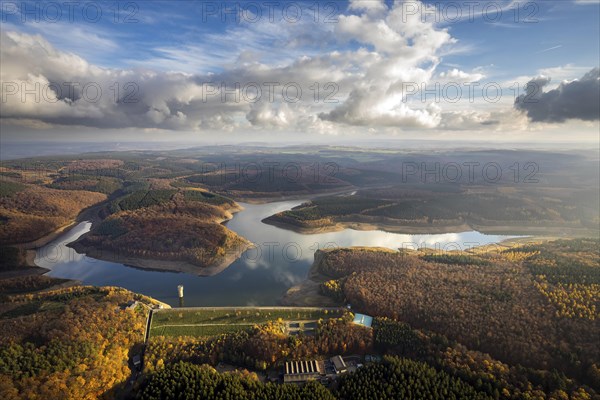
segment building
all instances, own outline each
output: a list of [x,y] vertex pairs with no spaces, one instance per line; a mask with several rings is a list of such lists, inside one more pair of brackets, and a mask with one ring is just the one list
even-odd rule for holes
[[363,314],[356,313],[354,318],[353,323],[364,326],[370,328],[371,328],[373,319],[373,317]]
[[135,368],[139,371],[141,370],[141,356],[138,354],[137,354],[133,356],[132,361]]
[[[283,379],[284,383],[304,383],[310,380],[330,381],[342,374],[354,372],[357,368],[355,360],[344,360],[343,356],[338,355],[326,360],[314,361],[316,360],[306,361],[290,361],[285,363],[285,367]],[[351,359],[357,357],[348,357]]]
[[311,361],[290,361],[285,363],[284,383],[302,383],[311,380],[319,379],[324,373],[323,361],[309,360]]
[[330,360],[334,367],[336,374],[340,374],[344,373],[348,371],[348,368],[345,362],[342,357],[338,355],[331,358]]
[[365,361],[368,362],[381,362],[382,358],[381,356],[377,355],[371,355],[367,354],[365,357]]

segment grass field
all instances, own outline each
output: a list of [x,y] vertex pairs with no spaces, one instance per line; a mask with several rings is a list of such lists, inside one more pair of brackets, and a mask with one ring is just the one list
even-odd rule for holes
[[241,307],[239,308],[205,308],[183,309],[166,309],[153,313],[150,331],[150,337],[157,336],[186,336],[207,337],[251,328],[254,324],[261,324],[271,321],[276,321],[280,319],[284,321],[315,321],[319,319],[325,319],[339,317],[344,313],[342,309],[292,308],[255,308]]

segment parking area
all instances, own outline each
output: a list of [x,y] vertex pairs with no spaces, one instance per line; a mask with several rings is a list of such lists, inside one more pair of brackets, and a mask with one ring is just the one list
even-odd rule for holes
[[296,335],[300,333],[307,335],[313,335],[317,327],[317,321],[311,320],[305,320],[303,321],[290,321],[286,323],[286,329],[288,334],[292,335]]

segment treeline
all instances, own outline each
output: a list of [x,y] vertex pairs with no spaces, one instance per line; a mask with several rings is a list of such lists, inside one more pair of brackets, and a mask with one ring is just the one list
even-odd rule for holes
[[325,197],[316,199],[302,205],[291,210],[284,212],[284,215],[295,218],[301,221],[314,220],[338,216],[343,216],[361,213],[381,206],[388,203],[382,200],[372,199],[359,196],[347,196],[342,198],[338,197]]
[[406,356],[411,355],[415,356],[423,354],[423,348],[422,341],[418,334],[407,324],[384,317],[377,317],[374,322],[374,342],[377,349],[384,351],[391,349],[397,351]]
[[245,375],[238,373],[219,373],[210,366],[193,364],[180,362],[166,367],[150,375],[138,394],[137,398],[147,400],[174,398],[231,399],[316,399],[320,400],[333,399],[408,399],[492,399],[463,381],[443,371],[439,371],[421,362],[395,357],[386,357],[382,363],[369,364],[354,373],[341,377],[336,384],[336,388],[331,391],[314,381],[301,386],[288,384],[261,383],[250,374]]
[[140,400],[156,400],[182,398],[191,399],[222,400],[233,400],[256,399],[267,400],[271,399],[310,400],[326,400],[335,398],[324,386],[315,382],[310,382],[302,386],[285,384],[261,383],[255,376],[236,373],[219,373],[213,368],[207,365],[196,365],[188,363],[178,362],[150,375],[137,396]]
[[462,265],[489,265],[491,261],[483,259],[480,257],[460,253],[462,254],[443,253],[439,254],[433,253],[435,254],[425,254],[419,257],[426,261],[441,263],[443,264]]
[[228,198],[212,193],[204,191],[196,190],[187,190],[183,192],[185,200],[192,201],[196,201],[205,202],[209,204],[234,206],[235,202]]
[[[264,164],[262,166],[255,163],[255,159],[248,159],[244,162],[237,159],[228,166],[224,164],[205,167],[204,173],[191,175],[184,178],[183,182],[194,185],[201,185],[222,193],[227,192],[242,193],[246,196],[254,196],[258,197],[275,193],[286,193],[301,192],[306,193],[352,186],[346,179],[340,179],[335,170],[335,165],[320,166],[313,162],[300,162],[294,157],[292,162],[288,159],[268,165]],[[265,160],[263,153],[260,159]]]
[[546,243],[527,245],[515,250],[521,252],[532,254],[525,259],[525,264],[534,275],[543,275],[550,283],[575,284],[600,284],[600,270],[598,266],[600,262],[600,239],[574,239],[572,240],[559,240]]
[[26,251],[17,247],[7,246],[2,245],[0,248],[0,271],[5,271],[14,269],[26,265]]
[[17,193],[24,190],[27,186],[23,184],[16,182],[8,181],[10,180],[0,179],[0,198],[7,197],[11,197]]
[[336,393],[338,398],[343,399],[369,400],[375,398],[384,400],[407,399],[426,399],[439,400],[462,399],[492,399],[492,397],[478,391],[468,384],[458,378],[454,377],[443,371],[439,371],[425,363],[407,359],[392,357],[385,357],[383,363],[373,363],[359,369],[353,374],[341,377]]
[[339,303],[343,303],[345,300],[345,296],[343,290],[343,281],[340,279],[331,279],[333,280],[328,280],[320,284],[319,289],[322,294],[332,298]]
[[175,190],[169,190],[163,189],[161,190],[138,190],[119,199],[111,203],[111,212],[115,213],[121,211],[129,211],[161,204],[168,202],[177,191]]
[[[373,324],[375,348],[382,353],[395,355],[423,362],[465,382],[480,392],[495,399],[588,399],[598,397],[593,389],[582,385],[556,370],[547,371],[524,367],[520,365],[511,366],[494,359],[487,354],[468,349],[456,341],[450,340],[442,334],[414,329],[405,323],[386,318],[376,317]],[[594,387],[599,388],[600,381],[597,367],[592,365],[588,375],[595,378],[588,383]]]
[[43,275],[27,275],[27,276],[4,279],[0,280],[0,300],[4,301],[9,300],[7,296],[20,293],[33,292],[49,288],[62,283],[68,282],[69,280],[50,277]]
[[67,176],[58,178],[48,185],[48,187],[65,190],[85,190],[103,193],[109,195],[119,190],[122,186],[122,181],[116,178],[110,177],[72,174]]
[[83,252],[87,249],[97,249],[97,256],[102,257],[102,251],[110,252],[117,256],[129,256],[153,259],[175,261],[184,261],[200,266],[208,266],[219,261],[229,252],[240,254],[245,243],[243,239],[220,224],[210,220],[206,221],[184,215],[168,215],[143,209],[132,212],[122,212],[106,219],[98,228],[75,244],[75,247],[82,246]]
[[[373,332],[374,349],[367,350],[393,356],[384,358],[383,363],[372,363],[337,381],[332,388],[332,395],[341,399],[468,398],[528,400],[533,399],[564,399],[581,400],[595,398],[595,392],[555,370],[545,371],[505,364],[484,353],[471,350],[441,334],[414,329],[404,322],[377,317],[372,331],[362,328],[358,332]],[[150,396],[177,397],[182,389],[188,393],[195,393],[196,384],[185,382],[184,374],[176,365],[182,361],[195,364],[193,368],[213,369],[198,364],[215,364],[222,361],[257,370],[282,365],[284,360],[323,358],[331,354],[329,349],[307,347],[311,337],[281,335],[278,326],[274,323],[254,328],[255,332],[241,332],[221,336],[216,340],[197,340],[181,337],[175,340],[154,339],[148,346],[146,358],[146,369],[149,379],[142,387],[141,398],[157,398]],[[257,398],[269,398],[264,393],[253,387],[240,391],[236,384],[231,387],[218,376],[211,375],[209,381],[201,385],[202,393],[200,397],[210,399],[222,392],[242,398],[255,392]],[[329,330],[328,335],[333,336],[343,335],[343,330],[354,328],[339,320],[328,326],[336,326],[342,329]],[[278,354],[274,359],[281,357],[272,363],[255,359],[257,349],[249,350],[254,346],[258,348],[262,344],[261,359]],[[327,397],[314,383],[309,385],[311,391]],[[218,393],[206,388],[216,383],[221,381]],[[181,379],[172,380],[174,367]],[[349,346],[345,349],[352,354],[357,352]],[[323,331],[317,340],[323,340]],[[196,375],[195,380],[204,379]],[[159,352],[163,357],[157,360]],[[154,379],[160,375],[160,382]]]

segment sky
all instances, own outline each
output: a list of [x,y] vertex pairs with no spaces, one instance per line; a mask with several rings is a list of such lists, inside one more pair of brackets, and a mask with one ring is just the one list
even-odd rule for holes
[[147,0],[71,2],[1,1],[0,73],[1,97],[0,129],[3,141],[143,141],[233,143],[264,141],[272,142],[347,143],[380,139],[512,142],[598,142],[600,111],[600,0],[489,1],[305,1],[167,1]]

